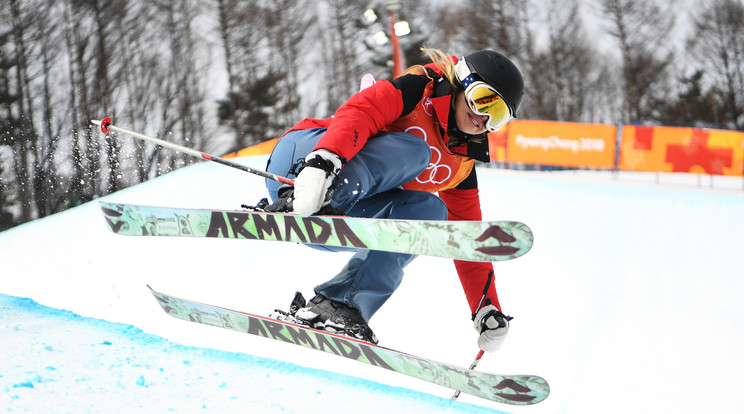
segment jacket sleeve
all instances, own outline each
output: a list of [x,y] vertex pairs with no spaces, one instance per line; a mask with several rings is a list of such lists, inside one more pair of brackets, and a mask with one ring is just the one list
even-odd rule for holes
[[[479,304],[484,307],[488,300],[501,311],[501,307],[493,280],[493,263],[455,260],[454,263],[473,316],[477,312]],[[461,189],[459,185],[458,188],[442,191],[438,193],[447,206],[449,211],[448,220],[482,220],[478,187]],[[486,294],[484,299],[484,289]]]
[[403,111],[404,106],[402,94],[390,81],[378,81],[373,85],[355,94],[338,109],[331,121],[325,134],[316,145],[315,149],[325,149],[336,153],[345,163],[355,155],[365,144],[369,138],[400,117]]

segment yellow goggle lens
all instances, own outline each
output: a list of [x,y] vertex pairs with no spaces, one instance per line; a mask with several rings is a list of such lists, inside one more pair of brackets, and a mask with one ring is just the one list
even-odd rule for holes
[[477,114],[490,116],[487,125],[488,129],[495,131],[508,122],[511,118],[511,114],[507,104],[497,92],[485,84],[473,85],[467,93],[468,102],[472,110]]

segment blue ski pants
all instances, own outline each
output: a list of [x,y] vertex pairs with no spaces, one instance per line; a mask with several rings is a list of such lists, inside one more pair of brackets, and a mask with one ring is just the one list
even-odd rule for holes
[[[408,219],[447,220],[447,207],[436,194],[421,191],[403,190],[400,186],[416,177],[429,165],[431,152],[428,144],[421,138],[404,132],[382,132],[368,140],[364,147],[342,168],[336,179],[331,205],[344,211],[347,216],[358,217]],[[362,249],[358,249],[342,270],[331,279],[315,287],[315,292],[359,310],[366,321],[386,302],[402,281],[404,267],[414,259],[414,255]],[[290,171],[293,164],[311,152],[326,130],[322,128],[292,131],[279,140],[268,162],[267,171],[290,178],[295,178]],[[266,183],[271,199],[275,201],[280,183],[267,179]],[[325,247],[329,250],[345,250]]]

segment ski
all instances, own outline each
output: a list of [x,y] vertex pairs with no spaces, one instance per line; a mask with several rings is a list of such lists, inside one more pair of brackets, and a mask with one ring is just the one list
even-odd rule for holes
[[163,310],[171,316],[187,321],[229,329],[321,351],[376,366],[489,400],[512,405],[530,405],[543,401],[549,395],[549,385],[542,377],[531,375],[499,375],[470,370],[393,350],[348,337],[314,329],[309,327],[267,317],[241,312],[170,296],[154,290],[148,286]]
[[360,218],[340,216],[318,216],[304,217],[292,214],[245,211],[230,211],[160,207],[103,202],[99,202],[109,228],[112,232],[122,235],[145,236],[205,237],[281,241],[355,249],[366,249],[451,258],[461,260],[487,262],[510,260],[522,256],[530,250],[533,242],[532,232],[526,224],[513,221],[439,221]]

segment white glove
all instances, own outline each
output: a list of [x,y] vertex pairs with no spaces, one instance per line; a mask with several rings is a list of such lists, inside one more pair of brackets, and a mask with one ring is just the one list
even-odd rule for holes
[[503,314],[493,305],[487,305],[480,309],[475,316],[474,321],[474,327],[479,334],[478,343],[479,348],[487,352],[492,352],[497,351],[505,340],[509,327],[509,322],[512,318]]
[[309,216],[318,211],[322,207],[330,202],[330,199],[326,200],[328,191],[333,183],[334,179],[342,167],[342,163],[337,154],[327,150],[322,149],[311,152],[305,159],[306,164],[294,181],[294,191],[293,212],[303,216]]

